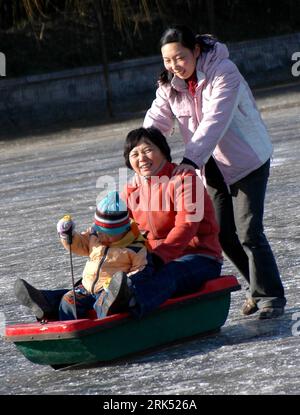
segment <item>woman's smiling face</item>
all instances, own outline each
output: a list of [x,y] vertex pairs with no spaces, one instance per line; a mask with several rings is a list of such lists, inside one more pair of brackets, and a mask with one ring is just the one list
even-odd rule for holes
[[131,165],[133,169],[138,175],[143,176],[154,176],[159,172],[163,165],[166,160],[166,158],[159,148],[149,140],[142,138],[133,149],[129,152],[129,160]]
[[195,71],[197,60],[200,54],[200,48],[197,44],[193,51],[185,47],[179,42],[172,42],[164,45],[161,49],[162,56],[164,63],[165,68],[170,72],[174,74],[178,77],[182,79],[188,79],[193,73]]

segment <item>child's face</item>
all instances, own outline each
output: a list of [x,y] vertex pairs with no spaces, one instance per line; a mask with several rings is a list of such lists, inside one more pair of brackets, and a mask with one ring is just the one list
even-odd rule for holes
[[122,239],[126,232],[120,233],[122,234],[113,235],[109,235],[105,233],[99,232],[98,233],[98,239],[100,240],[101,244],[106,245],[108,246],[114,242],[116,242]]

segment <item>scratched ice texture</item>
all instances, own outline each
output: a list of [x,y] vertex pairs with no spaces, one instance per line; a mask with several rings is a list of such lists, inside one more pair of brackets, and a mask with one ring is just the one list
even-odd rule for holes
[[[239,310],[244,299],[244,286],[242,279],[229,262],[225,262],[224,273],[235,273],[242,284],[243,290],[232,294],[232,302],[228,318],[220,333],[207,338],[198,338],[117,363],[70,371],[55,371],[50,367],[32,364],[11,344],[0,339],[0,394],[14,394],[147,394],[300,394],[300,331],[295,319],[300,317],[299,279],[300,275],[299,241],[300,209],[300,92],[293,87],[288,89],[270,89],[258,96],[258,104],[273,139],[274,152],[265,208],[265,229],[279,264],[288,302],[285,315],[275,321],[258,321],[256,316],[242,317]],[[75,217],[78,229],[84,229],[91,223],[96,198],[101,184],[97,179],[106,176],[118,177],[119,168],[123,167],[122,146],[126,132],[141,125],[142,118],[129,121],[94,127],[71,129],[57,133],[0,142],[0,200],[1,214],[0,315],[2,332],[4,322],[31,321],[33,317],[22,307],[17,305],[13,292],[13,282],[19,276],[40,288],[69,287],[71,281],[68,256],[59,244],[56,233],[56,221],[67,211]],[[170,140],[175,161],[181,160],[182,146],[180,135],[176,133]],[[75,275],[79,277],[86,259],[74,256]]]

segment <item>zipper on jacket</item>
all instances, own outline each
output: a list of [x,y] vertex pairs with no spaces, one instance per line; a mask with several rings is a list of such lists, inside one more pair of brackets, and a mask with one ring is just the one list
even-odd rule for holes
[[[148,198],[149,203],[147,209],[147,213],[148,223],[150,228],[150,232],[151,232],[153,237],[157,236],[156,233],[156,229],[153,223],[151,213],[150,215],[151,209],[150,211],[151,203],[151,198],[152,194],[151,189],[152,189],[151,185],[151,181],[150,184],[147,180],[147,188],[148,192],[150,192],[150,196]],[[160,194],[159,192],[159,196],[160,198]],[[160,199],[159,202],[160,204]],[[149,193],[147,194],[149,195]]]
[[101,267],[102,267],[103,263],[105,260],[106,259],[109,247],[107,246],[106,245],[104,252],[104,253],[100,262],[98,266],[97,273],[96,272],[96,277],[92,285],[91,290],[92,294],[95,294],[94,291],[95,286],[99,279]]
[[200,120],[198,109],[198,103],[196,95],[193,97],[194,105],[194,106],[196,118],[198,124],[199,126]]
[[[194,102],[196,118],[199,125],[203,118],[203,114],[202,107],[203,100],[202,95],[205,84],[204,81],[198,91],[197,90],[193,98]],[[198,99],[199,95],[201,96],[201,100]]]

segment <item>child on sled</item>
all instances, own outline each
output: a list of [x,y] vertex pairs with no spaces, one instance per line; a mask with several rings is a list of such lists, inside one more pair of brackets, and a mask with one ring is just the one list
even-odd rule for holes
[[[130,219],[126,204],[120,197],[118,192],[110,192],[105,198],[98,203],[95,214],[94,223],[89,232],[81,233],[75,232],[75,224],[70,216],[64,216],[57,224],[57,231],[62,244],[66,250],[70,250],[68,235],[72,234],[71,251],[76,254],[89,257],[82,274],[82,281],[75,288],[77,318],[85,318],[90,310],[95,309],[98,318],[102,317],[101,312],[101,304],[112,276],[117,272],[121,271],[130,276],[146,267],[152,273],[152,264],[145,245],[145,240],[141,234],[135,222]],[[22,279],[17,279],[15,286],[15,293],[20,303],[31,308],[38,318],[42,319],[52,307],[53,302],[51,296],[55,294],[50,291],[37,290]],[[65,320],[75,319],[74,290],[65,290],[59,304],[59,320]],[[118,313],[122,307],[118,304]]]

